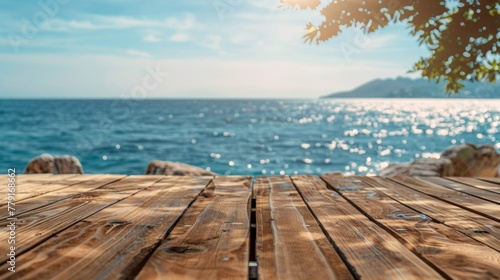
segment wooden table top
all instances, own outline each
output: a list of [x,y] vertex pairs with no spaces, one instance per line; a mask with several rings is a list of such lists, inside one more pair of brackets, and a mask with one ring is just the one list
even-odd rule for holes
[[[7,201],[9,176],[3,174],[0,179],[5,188],[0,189],[0,223],[0,279],[288,279],[500,279],[500,178],[490,178],[382,177],[344,177],[339,175],[276,177],[189,177],[167,176],[79,175],[17,175],[14,216],[9,216]],[[9,270],[9,239],[13,231],[15,235],[15,273]],[[16,229],[9,228],[13,221]]]

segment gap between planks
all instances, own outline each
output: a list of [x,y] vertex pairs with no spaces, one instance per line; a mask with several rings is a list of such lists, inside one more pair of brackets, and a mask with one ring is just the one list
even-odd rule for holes
[[[457,179],[451,180],[446,178],[436,177],[418,177],[418,179],[431,183],[440,187],[455,191],[477,198],[487,201],[491,203],[500,204],[500,194],[479,188],[474,187],[474,181],[470,180],[462,179]],[[489,184],[485,182],[482,186]],[[500,207],[499,212],[500,214]]]
[[494,183],[489,181],[477,179],[478,178],[454,177],[447,177],[447,179],[462,183],[465,183],[476,188],[482,189],[496,194],[500,194],[500,182],[498,183]]
[[485,200],[451,189],[432,183],[426,181],[422,179],[406,176],[399,175],[389,178],[391,180],[404,185],[409,188],[413,189],[423,194],[431,196],[435,198],[454,205],[469,211],[485,217],[497,222],[500,222],[500,207],[498,204]]
[[259,177],[254,187],[254,194],[256,198],[257,245],[257,254],[259,279],[353,279],[351,272],[330,242],[300,196],[293,183],[289,177]]
[[249,275],[249,242],[251,187],[251,179],[247,177],[216,177],[187,210],[167,237],[154,252],[140,271],[136,279],[162,279],[166,274],[173,278],[194,279],[247,279]]
[[346,257],[348,262],[356,269],[356,274],[365,279],[397,279],[401,278],[412,279],[443,279],[442,275],[417,256],[391,234],[373,222],[335,191],[328,189],[326,183],[317,176],[292,176],[292,180],[302,197],[316,217],[319,222]]
[[[211,179],[174,177],[159,179],[153,176],[134,180],[129,179],[128,183],[108,186],[122,192],[137,189],[136,193],[84,219],[38,246],[37,250],[33,250],[21,256],[19,261],[22,265],[16,275],[21,276],[25,279],[36,279],[42,277],[46,279],[70,279],[77,275],[77,279],[102,279],[129,278],[136,275],[158,245],[160,240],[164,239],[179,218],[208,183]],[[49,261],[45,259],[43,255],[61,255]]]
[[[62,175],[42,174],[46,176],[24,175],[15,176],[16,192],[16,201],[21,201],[47,193],[70,187],[71,186],[90,180],[94,180],[98,177],[110,176],[118,179],[118,177],[122,178],[126,176],[108,175]],[[3,184],[7,185],[8,176],[3,176],[0,180]],[[7,194],[7,189],[1,189],[0,194]],[[0,205],[4,205],[7,203],[1,202]]]
[[[78,175],[78,177],[72,177],[73,180],[55,184],[50,181],[44,183],[49,187],[43,192],[32,191],[26,192],[28,196],[19,199],[19,194],[16,193],[16,200],[15,211],[16,215],[20,215],[38,208],[52,204],[56,202],[76,196],[86,192],[93,191],[106,186],[106,185],[117,182],[126,177],[121,175],[97,175],[90,177],[83,175]],[[0,208],[0,221],[8,218],[9,217],[7,209],[7,205],[2,205]],[[22,188],[27,188],[24,184]]]
[[[175,241],[175,237],[172,242],[169,233],[171,234],[175,231],[176,233],[172,235],[173,237],[177,236],[177,238],[180,236],[185,237],[186,233],[185,229],[181,229],[176,231],[177,225],[180,223],[185,225],[190,225],[191,221],[193,221],[195,214],[189,212],[193,211],[198,211],[199,214],[201,210],[201,213],[205,212],[208,208],[201,209],[206,201],[201,203],[202,205],[200,209],[200,202],[197,200],[209,200],[209,197],[204,197],[203,195],[195,198],[194,202],[186,207],[187,208],[186,213],[181,213],[170,229],[173,229],[172,233],[167,230],[165,231],[167,235],[164,236],[156,240],[164,240],[160,243],[156,243],[159,245],[151,250],[152,246],[146,246],[141,248],[150,248],[145,250],[140,250],[140,258],[142,258],[142,262],[135,259],[131,262],[133,263],[135,262],[139,264],[133,265],[127,269],[122,270],[125,274],[129,275],[134,275],[139,273],[139,276],[143,277],[145,276],[140,274],[144,272],[143,267],[144,265],[144,269],[151,267],[151,262],[154,262],[158,257],[154,255],[160,255],[160,260],[163,253],[159,250],[167,251],[171,251],[168,253],[175,255],[179,255],[179,253],[183,254],[186,252],[178,252],[175,244],[180,244],[179,241]],[[114,209],[118,211],[125,211],[120,213],[128,213],[124,209],[128,207],[126,205],[129,201],[134,195],[133,190],[135,186],[132,184],[127,184],[123,185],[118,184],[114,184],[115,187],[113,191],[113,184],[111,184],[108,190],[103,190],[103,192],[109,192],[109,191],[117,193],[115,194],[120,194],[129,195],[116,202],[108,205],[87,217],[88,218],[83,218],[80,222],[76,222],[69,226],[71,230],[67,227],[61,231],[59,227],[59,233],[53,234],[51,239],[55,238],[51,244],[47,243],[49,247],[55,248],[55,247],[59,246],[64,248],[64,246],[68,246],[69,242],[64,245],[64,240],[73,238],[75,235],[78,236],[78,232],[82,229],[88,227],[90,222],[91,223],[102,221],[109,221],[110,218],[114,216]],[[285,181],[287,180],[290,181],[291,185],[296,193],[299,200],[292,199],[288,202],[286,200],[283,202],[289,203],[291,202],[293,206],[302,209],[306,210],[297,210],[298,215],[302,215],[302,219],[303,219],[309,215],[312,215],[312,221],[314,221],[313,228],[315,223],[319,228],[322,233],[317,236],[324,236],[319,239],[326,238],[328,245],[327,247],[320,247],[325,245],[324,244],[319,246],[322,250],[331,250],[335,248],[341,254],[344,259],[346,256],[350,257],[350,251],[345,254],[343,250],[347,251],[351,248],[345,248],[342,250],[334,246],[339,246],[334,243],[339,241],[335,238],[342,238],[336,235],[331,235],[332,229],[328,227],[328,221],[324,221],[324,216],[317,214],[319,213],[321,214],[322,209],[318,209],[318,207],[312,207],[313,200],[305,201],[308,195],[307,190],[310,186],[304,186],[304,182],[301,182],[302,178],[297,176],[292,178],[294,178],[294,182],[299,182],[299,187],[295,184],[291,183],[290,178],[288,177],[272,177],[275,178],[286,178]],[[343,194],[342,198],[346,199],[342,205],[346,206],[350,205],[354,209],[356,209],[354,213],[357,215],[361,214],[370,222],[374,222],[380,226],[382,226],[382,229],[391,235],[395,235],[388,226],[384,226],[378,222],[369,215],[363,211],[359,212],[362,208],[357,208],[354,203]],[[247,192],[248,199],[246,200],[246,209],[247,216],[245,217],[242,216],[238,219],[248,221],[251,216],[250,212],[252,207],[252,203],[251,202],[254,197],[259,202],[255,187],[258,185],[258,181],[257,184],[253,184],[254,191],[252,192],[250,187],[250,193]],[[127,224],[132,224],[123,219],[116,219],[115,223],[108,224],[107,227],[111,226],[110,230],[115,230],[113,231],[118,232],[122,231],[127,228]],[[32,250],[20,255],[26,260],[31,260],[31,262],[35,261],[40,261],[37,255],[30,255],[33,250]],[[219,177],[217,180],[221,182],[228,180],[227,184],[235,186],[234,180],[242,180],[237,177]],[[225,276],[229,278],[234,275],[234,271],[229,269],[227,273],[223,272],[222,271],[220,275],[217,271],[209,275]],[[271,183],[270,189],[274,188],[277,192],[271,195],[276,195],[277,202],[287,196],[279,195],[279,188],[282,188],[278,185],[273,187]],[[245,262],[245,260],[238,262],[241,264],[245,264],[247,273],[245,277],[249,277],[248,267],[251,263],[252,260],[249,257]],[[244,247],[246,246],[247,250],[251,250],[250,243],[252,243],[251,237],[251,233],[246,233],[250,235],[250,241],[248,235],[246,238],[247,245],[243,245]],[[263,274],[265,270],[265,266],[261,266],[262,264],[260,261],[258,264],[258,271],[259,275]],[[112,275],[108,273],[116,273],[105,269],[106,268],[102,268],[100,276]],[[439,278],[439,274],[433,274],[432,270],[427,272],[420,272],[421,276],[426,275],[432,277],[431,275],[436,276]],[[48,209],[46,210],[51,211],[54,209],[47,206],[39,207],[35,209],[31,209],[30,211],[35,212],[34,210]],[[281,215],[280,219],[285,221],[291,217],[286,217],[285,213],[276,215]],[[92,197],[96,192],[89,192],[88,197],[83,196],[79,197],[85,199]],[[284,240],[289,237],[285,234],[281,234],[281,238],[285,243],[290,241]],[[60,274],[68,276],[72,274],[67,274],[74,272],[71,270],[66,270],[65,274]],[[330,194],[332,192],[328,192],[328,189],[324,190],[323,188],[319,188],[323,194],[323,192]],[[303,178],[316,178],[312,182],[317,180],[320,178],[313,176]],[[91,272],[87,271],[88,275],[94,275],[98,272]],[[366,278],[373,278],[373,275],[365,274]],[[247,232],[249,229],[251,232],[251,225],[246,224],[247,228]],[[279,231],[280,229],[275,225],[273,225],[274,230]],[[190,273],[188,270],[187,274],[196,275],[196,273],[192,271]],[[305,228],[311,232],[315,232],[315,229]],[[206,241],[202,241],[211,246],[210,241],[204,240]],[[77,269],[81,266],[73,266],[72,265],[73,269]],[[259,243],[258,245],[259,239],[255,242],[258,249]],[[231,260],[223,260],[222,265],[225,261],[231,263]],[[52,204],[61,204],[61,202],[57,201]],[[196,253],[202,254],[199,252],[187,252],[189,253],[198,254]],[[33,279],[36,279],[35,274],[28,274],[33,276]],[[198,207],[198,210],[193,210],[195,205]],[[145,189],[142,189],[138,191],[137,190],[136,194],[140,191],[145,191]],[[132,236],[128,235],[128,237],[126,236],[124,237],[130,239],[133,235]],[[244,254],[248,257],[250,254],[250,252]],[[413,273],[418,273],[413,271],[410,275],[417,275]],[[268,199],[271,200],[272,198],[267,194]],[[333,207],[330,205],[323,205],[326,207]],[[240,198],[236,201],[245,201]],[[325,241],[316,241],[320,244]],[[101,264],[106,264],[106,261],[102,261]],[[80,261],[79,264],[81,265],[85,263]],[[45,178],[39,178],[36,180],[42,180]],[[259,211],[258,204],[257,205],[256,210]],[[116,244],[110,248],[116,248]],[[421,265],[417,264],[417,267],[422,267]],[[189,213],[192,216],[185,216]],[[322,217],[323,222],[318,218]],[[349,258],[343,261],[346,262],[350,265],[348,261],[345,261]],[[237,203],[234,203],[230,205],[237,205]],[[410,212],[414,209],[410,207]],[[106,226],[106,224],[101,224],[101,226]],[[45,245],[45,242],[40,245],[41,246]],[[403,242],[404,246],[409,246]],[[401,203],[400,202],[394,199],[397,203]],[[270,206],[269,208],[270,212],[272,210]],[[477,268],[478,265],[475,265],[474,268]],[[223,179],[225,178],[233,178],[231,179]],[[241,205],[237,207],[237,208],[241,208]],[[171,249],[173,245],[173,253]],[[293,233],[288,234],[293,236]],[[331,244],[333,239],[334,244]],[[100,247],[101,250],[105,247]],[[222,192],[223,190],[225,188],[221,188]],[[63,200],[65,201],[69,199],[69,198]],[[454,207],[453,205],[449,204],[450,206]],[[473,215],[475,213],[469,212]],[[203,192],[207,191],[206,188]],[[227,194],[221,194],[226,196]],[[290,196],[290,193],[286,194]],[[148,196],[144,194],[146,198]],[[243,197],[247,197],[244,194]],[[300,206],[302,202],[303,206]],[[251,221],[247,222],[251,224]],[[146,230],[148,227],[146,224]],[[257,229],[257,235],[259,230]],[[459,231],[463,233],[463,231],[457,230]],[[466,235],[470,237],[470,234]],[[151,274],[145,274],[149,276]],[[109,254],[107,257],[110,258]],[[142,177],[141,175],[137,177]],[[71,246],[65,248],[67,249]],[[133,248],[138,248],[137,246]],[[93,248],[88,248],[89,250]],[[208,276],[204,274],[203,276]],[[287,274],[289,275],[293,275],[293,274]],[[238,235],[241,236],[241,233]],[[474,238],[475,239],[479,241],[478,239]],[[283,275],[288,275],[286,274],[282,274]],[[210,201],[208,204],[210,205]],[[309,218],[305,218],[307,220]],[[325,224],[327,225],[325,228]],[[456,228],[452,226],[452,228]],[[404,240],[403,238],[400,240]],[[335,252],[335,250],[332,251]],[[222,266],[227,267],[228,266]]]
[[485,279],[500,275],[500,254],[489,247],[441,223],[437,223],[424,214],[411,209],[388,196],[381,191],[364,182],[362,177],[347,177],[332,175],[322,177],[328,184],[360,211],[373,221],[384,228],[429,264],[441,271],[444,276],[456,279]]
[[363,177],[362,180],[388,196],[409,208],[424,214],[436,221],[445,224],[462,233],[500,252],[500,224],[490,219],[454,205],[447,202],[417,191],[403,184],[388,180],[387,178],[375,177]]
[[[119,181],[106,185],[101,189],[97,189],[78,194],[67,199],[62,200],[28,211],[16,216],[16,225],[20,225],[16,233],[16,239],[24,241],[16,247],[17,256],[21,257],[24,253],[46,241],[82,220],[106,208],[141,190],[137,186],[135,190],[122,190],[123,183],[133,179],[127,177]],[[0,225],[3,229],[0,233],[0,239],[5,240],[8,233],[5,229],[8,221],[0,221]],[[0,255],[0,262],[5,264],[6,256]],[[140,183],[136,181],[132,183],[136,186]],[[151,180],[157,181],[157,178],[151,178]],[[95,183],[99,186],[99,181]]]

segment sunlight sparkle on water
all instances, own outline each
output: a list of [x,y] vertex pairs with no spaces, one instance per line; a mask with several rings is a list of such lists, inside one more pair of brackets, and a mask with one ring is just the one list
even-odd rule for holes
[[[34,124],[39,124],[29,114],[33,112],[47,116],[47,121],[41,124],[44,131],[55,131],[59,138],[44,137],[37,145],[18,147],[17,135],[5,134],[0,137],[7,148],[2,156],[6,158],[23,158],[22,166],[32,154],[18,155],[15,151],[45,150],[47,143],[58,143],[58,147],[72,144],[76,147],[82,147],[81,155],[87,173],[141,174],[152,159],[183,162],[209,169],[219,174],[244,175],[318,174],[340,170],[358,175],[375,174],[390,162],[408,162],[420,158],[438,157],[439,153],[451,145],[458,145],[466,143],[492,144],[499,150],[500,100],[426,100],[422,99],[400,100],[325,100],[315,100],[226,100],[142,101],[134,110],[147,113],[131,114],[127,119],[114,122],[111,130],[101,131],[97,125],[102,118],[115,119],[111,112],[98,109],[112,106],[108,101],[86,101],[70,107],[56,106],[61,109],[60,114],[71,118],[72,114],[87,117],[81,120],[85,131],[90,137],[91,143],[72,143],[82,136],[82,129],[60,126],[50,115],[53,105],[42,106],[40,102],[31,104],[26,119],[19,122],[20,128],[36,131]],[[96,114],[87,114],[97,109]]]

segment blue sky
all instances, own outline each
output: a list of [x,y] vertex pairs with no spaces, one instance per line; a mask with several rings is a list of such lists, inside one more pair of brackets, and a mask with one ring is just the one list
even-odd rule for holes
[[319,12],[281,9],[278,0],[205,0],[165,1],[111,0],[106,1],[52,0],[26,0],[20,1],[0,0],[0,98],[117,98],[129,95],[132,89],[141,84],[148,68],[169,73],[154,90],[148,91],[146,97],[152,98],[313,98],[333,92],[350,89],[371,79],[402,76],[420,56],[428,54],[426,50],[419,46],[403,24],[395,24],[368,37],[355,30],[347,30],[340,36],[320,45],[304,43],[302,37],[305,33],[305,23],[319,23],[321,19]]

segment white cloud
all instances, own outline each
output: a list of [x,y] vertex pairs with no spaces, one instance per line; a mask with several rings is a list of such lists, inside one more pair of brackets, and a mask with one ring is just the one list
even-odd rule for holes
[[233,36],[231,36],[230,41],[231,42],[235,44],[245,44],[256,40],[256,37],[248,34],[246,33],[242,33],[244,34],[237,34]]
[[94,24],[89,21],[78,21],[74,20],[68,21],[64,21],[57,19],[51,19],[43,29],[54,31],[65,31],[71,29],[99,29],[99,26],[98,26]]
[[311,98],[337,91],[350,89],[371,79],[393,77],[404,74],[406,70],[404,66],[390,68],[379,65],[377,61],[366,61],[344,65],[334,65],[327,61],[320,64],[297,58],[286,60],[255,60],[251,58],[228,61],[209,58],[193,59],[173,59],[153,60],[141,55],[133,57],[84,55],[77,56],[69,55],[32,55],[17,56],[0,55],[0,64],[5,65],[0,70],[0,83],[4,89],[0,94],[15,94],[19,97],[63,97],[69,92],[75,97],[104,97],[117,98],[129,92],[135,85],[140,84],[144,75],[146,65],[154,68],[157,64],[163,70],[171,74],[149,97],[187,97],[182,94],[189,92],[191,97],[196,97],[269,98]]
[[150,34],[143,37],[143,39],[144,41],[154,43],[159,42],[162,40],[154,35]]
[[208,37],[201,45],[207,48],[212,49],[220,49],[220,44],[222,40],[222,37],[218,35],[209,35]]
[[[30,41],[25,49],[52,48],[54,53],[65,53],[69,55],[36,55],[25,52],[11,60],[0,54],[0,83],[3,89],[0,95],[10,93],[38,94],[38,97],[51,96],[65,96],[67,91],[81,97],[117,97],[133,85],[131,81],[140,81],[146,65],[162,64],[172,73],[172,78],[155,93],[155,97],[182,97],[188,92],[190,97],[200,96],[209,97],[272,97],[309,98],[337,91],[350,89],[366,81],[376,78],[393,77],[404,74],[421,53],[408,42],[407,30],[398,31],[394,26],[387,29],[388,33],[374,33],[369,46],[356,45],[356,37],[348,32],[321,45],[304,44],[302,38],[307,17],[290,11],[246,13],[243,4],[240,13],[238,9],[224,21],[198,22],[192,15],[156,20],[126,17],[89,16],[81,20],[66,21],[54,20],[48,26],[54,30],[64,31],[90,30],[75,37],[64,34],[45,34],[41,32],[39,37]],[[142,42],[133,41],[133,45],[117,46],[95,39],[105,35],[91,31],[105,29],[125,29],[138,28],[139,38]],[[352,45],[353,51],[348,60],[342,50],[342,44]],[[198,59],[181,59],[152,60],[153,57],[195,57]],[[137,32],[112,32],[118,36],[135,36]],[[211,57],[202,57],[206,52],[203,48],[211,49]],[[181,48],[172,42],[187,42]],[[9,45],[8,41],[0,39],[0,45]],[[150,43],[159,43],[152,50]],[[110,55],[84,55],[94,53]],[[410,49],[401,51],[402,46]]]
[[186,14],[183,18],[174,17],[170,17],[163,20],[152,20],[118,16],[88,16],[93,20],[86,20],[82,21],[74,20],[67,21],[67,20],[54,19],[50,20],[44,28],[44,30],[57,31],[68,31],[73,29],[94,30],[117,29],[144,28],[146,27],[151,28],[166,28],[176,30],[188,30],[193,28],[196,24],[196,19],[194,15],[190,14]]
[[167,18],[165,22],[167,27],[172,29],[179,30],[187,30],[191,29],[195,26],[196,22],[195,18],[192,14],[188,14],[183,18],[185,19],[179,19],[175,17]]
[[149,53],[141,51],[130,49],[126,51],[126,55],[127,54],[131,56],[134,56],[148,58],[152,56]]
[[149,34],[143,37],[143,41],[151,43],[155,43],[168,41],[173,42],[186,42],[190,40],[192,38],[186,33],[182,32],[179,32],[175,33],[169,37],[162,36],[158,36],[151,34]]
[[368,39],[366,44],[366,48],[371,49],[388,47],[395,44],[399,38],[394,34],[381,34],[383,35],[373,34],[375,35],[368,36]]
[[265,10],[276,11],[282,5],[281,1],[273,0],[250,0],[249,3],[250,4],[255,7],[258,8]]
[[184,33],[176,33],[170,37],[170,40],[173,42],[185,42],[189,40],[190,38],[188,34]]

